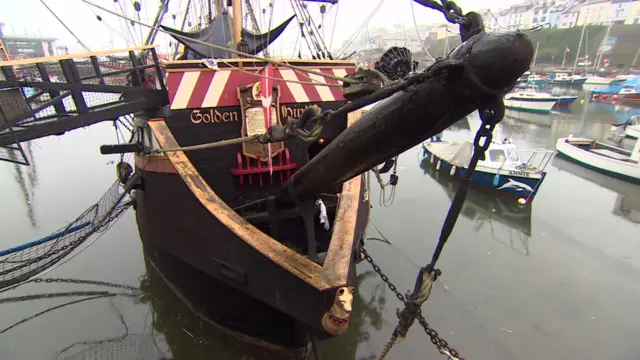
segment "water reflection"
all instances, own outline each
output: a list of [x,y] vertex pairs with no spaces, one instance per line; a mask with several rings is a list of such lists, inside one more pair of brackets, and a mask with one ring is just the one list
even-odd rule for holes
[[[506,246],[510,249],[525,256],[529,255],[529,240],[532,233],[532,208],[531,204],[524,206],[518,205],[516,201],[477,189],[471,188],[468,193],[465,202],[461,211],[461,215],[476,222],[475,231],[479,232],[484,228],[488,227],[492,239]],[[436,181],[445,191],[452,201],[456,192],[461,183],[450,177],[437,171],[429,165],[428,161],[423,160],[420,165],[424,172]],[[508,227],[508,240],[500,239],[498,227],[494,227],[494,222]]]
[[617,193],[611,213],[633,223],[640,223],[640,186],[616,179],[596,172],[557,157],[552,161],[552,166],[560,170],[581,178],[602,187]]
[[37,226],[34,207],[34,191],[38,184],[38,179],[35,158],[32,151],[33,143],[30,141],[23,144],[23,149],[30,166],[26,166],[18,164],[19,156],[16,151],[10,150],[8,152],[8,156],[10,160],[14,161],[13,165],[14,173],[13,177],[19,188],[21,193],[22,199],[26,209],[28,218],[32,228],[36,228]]

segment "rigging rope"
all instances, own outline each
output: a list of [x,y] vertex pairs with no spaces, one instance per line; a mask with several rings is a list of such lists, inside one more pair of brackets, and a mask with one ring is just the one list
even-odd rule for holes
[[386,0],[381,0],[377,5],[356,31],[338,51],[336,54],[336,58],[340,58],[356,38],[368,24],[369,22],[377,12]]
[[[313,70],[303,67],[290,64],[273,59],[271,59],[243,52],[233,49],[209,43],[177,34],[172,34],[159,28],[158,30],[176,37],[196,43],[205,46],[220,50],[227,51],[240,56],[257,60],[288,68],[321,76],[346,83],[355,84],[361,84],[363,82],[347,78],[336,76],[318,71]],[[88,4],[113,15],[149,28],[153,27],[149,25],[107,9],[88,0],[80,0]],[[217,60],[227,64],[228,64],[225,60]]]

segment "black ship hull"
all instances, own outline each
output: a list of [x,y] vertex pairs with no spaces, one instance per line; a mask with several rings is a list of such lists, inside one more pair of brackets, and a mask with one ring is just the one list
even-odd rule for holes
[[[288,350],[305,348],[310,334],[322,340],[331,336],[321,327],[321,319],[332,303],[335,289],[320,291],[264,256],[225,226],[204,207],[193,194],[178,174],[144,171],[143,176],[144,189],[135,192],[137,222],[145,253],[173,290],[201,316],[243,338],[266,346]],[[369,208],[368,203],[363,202],[359,208],[356,229],[357,239],[361,238],[367,223]],[[349,286],[353,281],[355,274],[355,262],[360,250],[354,249],[349,268]],[[334,207],[328,206],[328,213],[336,212]],[[356,241],[355,246],[359,249],[360,241]]]

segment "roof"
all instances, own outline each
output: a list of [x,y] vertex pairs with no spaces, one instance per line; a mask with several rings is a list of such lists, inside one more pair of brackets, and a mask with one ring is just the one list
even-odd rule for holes
[[581,5],[579,4],[577,4],[569,8],[564,12],[566,13],[579,13],[581,8]]
[[21,36],[15,36],[6,35],[2,36],[2,38],[3,42],[4,41],[10,40],[17,41],[23,40],[21,41],[54,41],[58,40],[58,39],[50,37],[41,37]]
[[533,5],[527,4],[522,4],[520,5],[515,5],[507,9],[500,13],[500,15],[505,15],[512,14],[523,13],[533,8]]
[[597,4],[608,2],[610,2],[610,0],[588,0],[582,5],[587,6]]

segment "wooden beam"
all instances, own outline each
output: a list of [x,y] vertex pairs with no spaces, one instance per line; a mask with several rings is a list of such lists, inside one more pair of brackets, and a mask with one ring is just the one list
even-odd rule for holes
[[[297,253],[261,231],[248,222],[235,212],[222,200],[202,177],[183,151],[165,153],[178,173],[195,196],[206,209],[224,225],[232,231],[241,239],[272,261],[319,290],[325,290],[331,288],[331,284],[327,283],[322,276],[322,268],[316,263]],[[150,126],[157,141],[162,148],[176,148],[180,146],[162,118],[149,121]]]
[[[350,262],[353,257],[352,254],[354,247],[354,243],[357,239],[355,234],[359,206],[369,206],[368,203],[361,203],[361,188],[362,176],[358,175],[343,184],[338,207],[334,221],[333,232],[327,255],[323,267],[325,277],[330,283],[339,284],[347,284]],[[351,125],[359,120],[361,115],[361,109],[348,114],[348,125]]]

